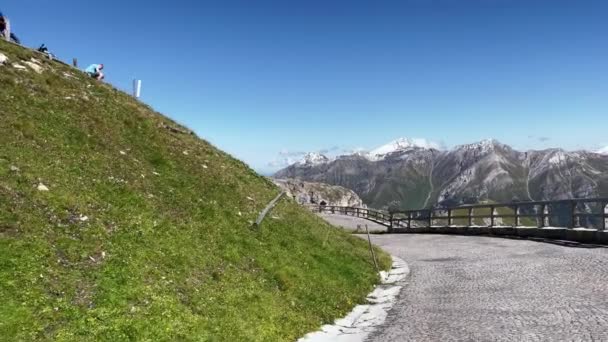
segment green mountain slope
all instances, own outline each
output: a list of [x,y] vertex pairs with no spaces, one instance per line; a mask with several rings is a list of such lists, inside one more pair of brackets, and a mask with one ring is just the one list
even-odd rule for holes
[[[331,227],[290,201],[282,200],[258,231],[249,227],[259,212],[279,192],[276,187],[243,164],[121,92],[90,79],[67,66],[45,60],[24,49],[0,41],[0,52],[9,58],[8,64],[0,65],[0,293],[0,336],[7,340],[155,340],[203,340],[256,341],[292,340],[348,311],[367,294],[377,280],[364,241]],[[381,253],[383,266],[387,268],[390,259]],[[26,61],[42,67],[38,74]],[[23,70],[13,67],[13,62],[27,67]]]

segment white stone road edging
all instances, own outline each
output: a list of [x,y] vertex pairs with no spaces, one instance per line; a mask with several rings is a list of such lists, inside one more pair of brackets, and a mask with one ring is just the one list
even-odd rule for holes
[[372,332],[385,321],[389,311],[397,300],[397,297],[404,284],[404,280],[408,276],[410,271],[406,262],[399,258],[392,256],[393,263],[390,272],[381,271],[380,275],[383,283],[379,285],[367,296],[367,304],[356,306],[346,317],[336,320],[333,325],[326,325],[322,327],[320,331],[310,333],[297,341],[299,342],[326,342],[330,341],[345,342],[363,342],[368,336]]

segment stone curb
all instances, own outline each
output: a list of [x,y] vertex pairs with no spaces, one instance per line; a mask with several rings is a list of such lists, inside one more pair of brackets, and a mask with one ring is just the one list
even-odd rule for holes
[[346,317],[336,320],[333,325],[326,325],[322,327],[320,331],[310,333],[299,339],[298,342],[326,342],[330,341],[345,342],[362,342],[379,326],[383,324],[390,310],[396,301],[398,295],[404,284],[404,281],[410,272],[409,268],[406,262],[399,258],[392,256],[393,263],[390,272],[381,271],[380,274],[382,281],[367,297],[367,304],[359,305],[354,308]]

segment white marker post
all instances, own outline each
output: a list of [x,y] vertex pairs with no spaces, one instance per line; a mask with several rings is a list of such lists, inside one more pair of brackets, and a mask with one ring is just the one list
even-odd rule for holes
[[4,37],[6,41],[10,42],[11,40],[11,31],[10,22],[8,18],[7,17],[3,17],[4,22],[5,26],[5,29],[4,33],[5,37]]
[[136,98],[140,98],[141,92],[141,80],[139,80],[135,79],[133,82],[133,96]]

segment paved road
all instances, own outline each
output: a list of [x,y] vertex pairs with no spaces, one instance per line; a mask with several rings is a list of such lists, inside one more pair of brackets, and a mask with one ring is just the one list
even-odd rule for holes
[[370,232],[386,232],[387,228],[381,225],[374,222],[351,216],[342,215],[338,214],[322,213],[317,213],[318,217],[319,216],[328,222],[336,226],[355,231],[359,228],[359,232],[365,232],[365,226],[367,225]]
[[608,249],[571,247],[532,241],[470,236],[419,235],[375,235],[374,242],[407,261],[411,270],[410,278],[384,325],[370,336],[371,341],[608,341]]

